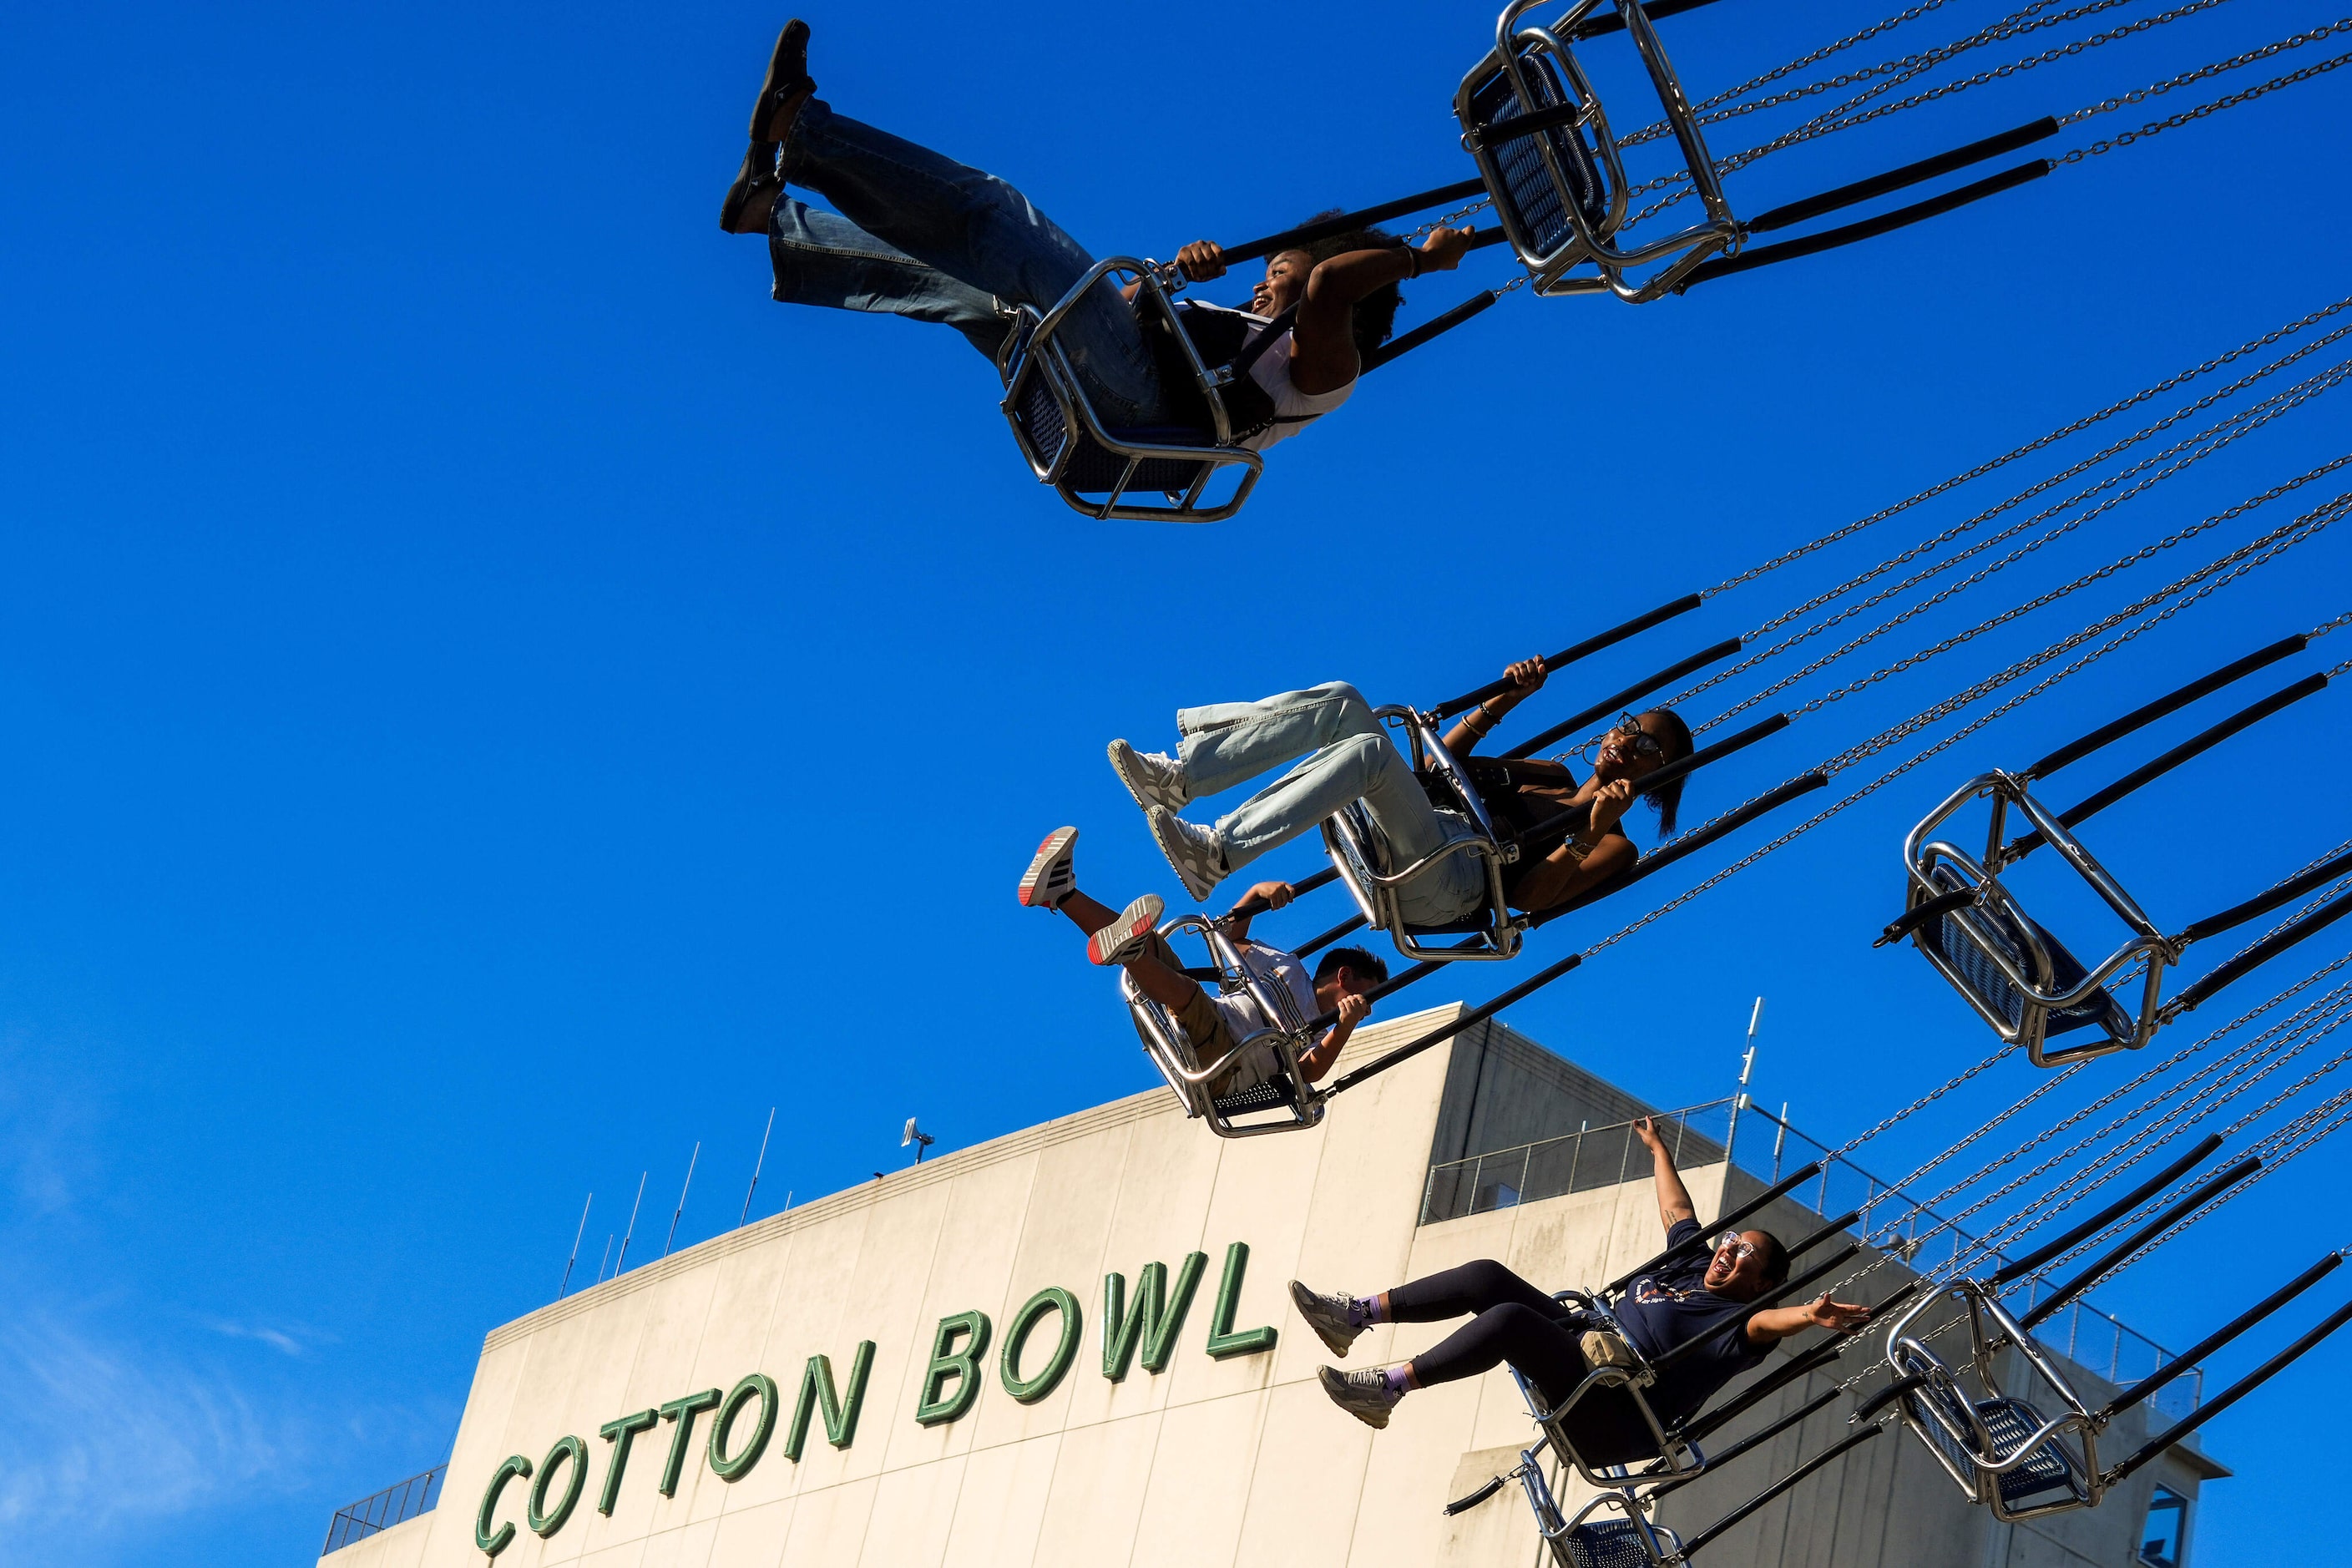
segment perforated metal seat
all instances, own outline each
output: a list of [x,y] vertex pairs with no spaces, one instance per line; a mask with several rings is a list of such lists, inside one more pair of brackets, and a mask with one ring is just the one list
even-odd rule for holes
[[[1611,232],[1611,215],[1602,174],[1584,128],[1570,124],[1498,144],[1494,155],[1500,201],[1506,201],[1531,247],[1549,254],[1577,237],[1562,195],[1572,197],[1591,233]],[[1552,108],[1568,101],[1557,69],[1547,57],[1534,56],[1525,63],[1535,103],[1525,105],[1508,78],[1499,74],[1470,99],[1479,121],[1498,128],[1531,111]],[[1549,146],[1570,190],[1564,194],[1545,163],[1539,146]]]
[[[1980,1005],[2003,1017],[2012,1032],[2024,1028],[2028,1003],[1979,942],[1959,928],[1961,920],[1973,920],[1979,936],[1994,943],[2021,970],[2032,970],[2027,931],[2051,959],[2053,990],[2068,990],[2081,984],[2088,972],[2073,952],[2032,918],[1989,904],[1937,918],[1924,931],[1925,940],[1970,987]],[[2120,1047],[2131,1043],[2136,1026],[2133,1018],[2103,985],[2072,1005],[2047,1010],[2044,1037],[2095,1026]],[[1953,867],[1938,863],[1927,874],[1939,892],[1956,892],[1969,885]]]

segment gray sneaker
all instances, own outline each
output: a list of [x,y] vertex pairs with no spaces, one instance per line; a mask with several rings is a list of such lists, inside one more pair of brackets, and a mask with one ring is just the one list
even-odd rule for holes
[[1110,966],[1122,964],[1143,952],[1156,937],[1158,924],[1165,902],[1156,894],[1145,894],[1129,904],[1110,925],[1093,932],[1088,939],[1088,957],[1097,965]]
[[1161,753],[1137,752],[1125,739],[1118,739],[1108,743],[1108,755],[1114,771],[1141,808],[1159,806],[1172,812],[1181,811],[1193,798],[1180,763]]
[[1354,1300],[1346,1294],[1318,1295],[1294,1279],[1288,1283],[1289,1295],[1299,1314],[1335,1356],[1345,1358],[1353,1343],[1368,1328],[1354,1321]]
[[1228,873],[1213,831],[1184,821],[1167,809],[1157,805],[1147,807],[1147,822],[1152,837],[1192,898],[1202,902]]
[[1375,1429],[1385,1429],[1399,1396],[1389,1389],[1384,1371],[1378,1369],[1364,1369],[1343,1373],[1337,1368],[1327,1366],[1318,1369],[1318,1377],[1324,1390],[1336,1405]]

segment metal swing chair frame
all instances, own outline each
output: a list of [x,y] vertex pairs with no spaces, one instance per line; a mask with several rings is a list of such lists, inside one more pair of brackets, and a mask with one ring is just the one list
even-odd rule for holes
[[[1139,991],[1131,975],[1122,971],[1118,984],[1148,1056],[1183,1106],[1188,1119],[1203,1119],[1219,1137],[1236,1138],[1308,1129],[1323,1121],[1326,1096],[1306,1079],[1298,1058],[1317,1043],[1315,1020],[1302,1018],[1287,988],[1266,984],[1244,964],[1237,948],[1216,918],[1192,912],[1164,923],[1158,932],[1164,942],[1188,931],[1202,937],[1212,961],[1208,972],[1188,972],[1202,984],[1216,984],[1224,994],[1246,993],[1262,1016],[1277,1022],[1241,1038],[1215,1059],[1203,1064],[1175,1016]],[[1276,1078],[1236,1093],[1218,1095],[1211,1086],[1250,1053],[1270,1045],[1280,1065]]]
[[1625,218],[1629,192],[1622,154],[1602,105],[1569,40],[1592,30],[1602,0],[1578,0],[1549,25],[1523,20],[1549,0],[1511,0],[1496,21],[1495,48],[1463,78],[1453,105],[1465,148],[1475,161],[1510,247],[1539,296],[1608,291],[1631,303],[1648,302],[1672,290],[1711,257],[1736,253],[1745,235],[1723,192],[1696,113],[1640,0],[1608,0],[1654,85],[1706,216],[1705,221],[1623,250],[1612,242]]
[[[1518,859],[1517,845],[1503,841],[1467,773],[1442,742],[1435,716],[1404,705],[1387,705],[1372,710],[1375,721],[1405,735],[1407,760],[1435,805],[1458,816],[1469,830],[1420,858],[1394,869],[1395,858],[1364,802],[1356,801],[1322,823],[1322,836],[1331,861],[1370,929],[1387,932],[1401,954],[1417,962],[1506,961],[1517,956],[1528,921],[1510,914],[1501,868]],[[1475,912],[1437,927],[1414,927],[1407,923],[1401,908],[1403,886],[1444,860],[1464,854],[1478,860],[1486,887]],[[1440,935],[1468,939],[1438,946],[1426,945],[1423,939]]]

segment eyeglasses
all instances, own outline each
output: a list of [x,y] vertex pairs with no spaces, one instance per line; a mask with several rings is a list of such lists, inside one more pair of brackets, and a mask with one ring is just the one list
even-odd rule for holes
[[1634,756],[1654,759],[1663,758],[1664,743],[1656,737],[1642,730],[1638,717],[1629,712],[1621,712],[1620,719],[1611,733],[1621,738],[1623,748]]
[[1727,1232],[1717,1238],[1714,1247],[1717,1255],[1729,1250],[1734,1254],[1734,1266],[1749,1258],[1757,1256],[1759,1249],[1737,1232]]

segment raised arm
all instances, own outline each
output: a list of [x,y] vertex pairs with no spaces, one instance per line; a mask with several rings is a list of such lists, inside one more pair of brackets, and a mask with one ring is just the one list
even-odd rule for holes
[[1766,1346],[1815,1326],[1840,1332],[1858,1326],[1868,1319],[1869,1308],[1836,1301],[1826,1292],[1816,1300],[1801,1306],[1770,1309],[1751,1315],[1744,1332],[1751,1344]]
[[1673,1158],[1655,1128],[1653,1117],[1644,1117],[1633,1123],[1634,1131],[1652,1153],[1656,1191],[1662,1221],[1668,1233],[1681,1221],[1696,1219],[1695,1205],[1675,1165]]
[[1311,272],[1294,325],[1290,380],[1297,391],[1310,395],[1336,392],[1359,375],[1360,365],[1353,337],[1353,305],[1384,286],[1433,271],[1455,268],[1469,247],[1472,230],[1440,227],[1417,247],[1383,247],[1348,252],[1319,262]]
[[1256,913],[1286,907],[1295,898],[1295,889],[1286,881],[1270,881],[1254,885],[1237,900],[1224,919],[1223,929],[1227,936],[1237,942],[1247,940],[1252,921]]
[[1514,686],[1464,713],[1441,739],[1447,751],[1458,758],[1470,754],[1474,748],[1490,735],[1505,715],[1544,685],[1548,673],[1541,658],[1517,661],[1506,668],[1505,676]]

